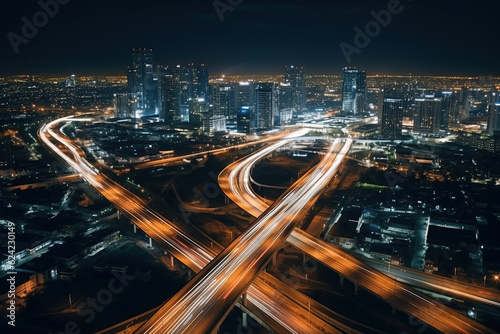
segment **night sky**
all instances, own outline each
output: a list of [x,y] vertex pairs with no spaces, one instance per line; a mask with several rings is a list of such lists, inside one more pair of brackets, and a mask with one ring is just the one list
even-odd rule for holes
[[[354,45],[354,26],[364,29],[366,23],[373,20],[370,11],[386,9],[390,0],[306,0],[300,1],[244,0],[231,11],[226,11],[222,22],[213,5],[213,0],[142,1],[88,0],[72,0],[60,7],[59,12],[25,44],[21,44],[16,55],[7,36],[10,32],[21,35],[22,17],[26,16],[30,21],[40,8],[36,0],[9,0],[2,3],[0,23],[1,32],[0,75],[30,73],[30,64],[33,73],[62,74],[126,74],[126,68],[130,60],[130,50],[134,47],[150,47],[155,50],[155,64],[184,64],[191,61],[207,63],[211,74],[281,74],[284,66],[290,64],[305,66],[310,74],[340,74],[342,67],[348,65],[338,45],[343,42]],[[458,1],[444,0],[401,0],[402,12],[392,17],[392,21],[359,54],[352,54],[352,64],[370,73],[452,75],[500,75],[499,47],[500,37],[500,1],[494,0]],[[237,0],[220,0],[221,3],[240,2]]]

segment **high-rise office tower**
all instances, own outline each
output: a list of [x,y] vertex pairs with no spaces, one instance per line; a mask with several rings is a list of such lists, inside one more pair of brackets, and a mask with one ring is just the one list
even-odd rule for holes
[[204,64],[200,64],[202,65],[197,66],[197,91],[196,98],[200,98],[205,100],[206,101],[210,101],[210,94],[209,77],[209,73],[207,68]]
[[209,83],[208,70],[204,64],[198,66],[193,63],[191,63],[186,66],[177,65],[177,66],[168,68],[168,72],[176,77],[179,84],[179,97],[181,122],[189,122],[190,114],[191,113],[190,109],[191,101],[194,101],[198,99],[204,99],[205,101],[209,101]]
[[249,106],[253,106],[255,101],[254,99],[255,87],[254,82],[241,82],[234,87],[235,99],[235,104],[236,110],[240,110],[242,107]]
[[181,86],[178,75],[168,68],[158,68],[158,85],[159,107],[159,113],[160,119],[170,125],[174,125],[181,122]]
[[386,96],[382,91],[379,97],[378,117],[379,115],[379,128],[382,139],[390,140],[394,140],[401,139],[402,135],[402,127],[404,107],[404,99],[399,97],[394,97]]
[[279,87],[279,109],[289,109],[293,108],[292,95],[292,93],[291,84],[281,83]]
[[342,104],[342,112],[351,112],[355,114],[358,114],[366,112],[366,72],[361,72],[357,69],[353,67],[347,67],[343,69],[344,76],[343,81]]
[[259,129],[265,129],[272,128],[274,124],[274,117],[276,113],[276,96],[275,87],[274,83],[256,83],[255,88],[255,120],[256,122],[255,127]]
[[442,108],[442,99],[431,96],[427,96],[424,98],[419,98],[415,99],[415,111],[414,124],[413,131],[418,133],[425,134],[437,135],[441,128],[441,115],[443,111]]
[[292,108],[294,108],[298,111],[302,111],[306,109],[306,69],[302,67],[286,66],[284,74],[284,83],[289,84],[291,88],[292,100]]
[[274,124],[277,126],[283,125],[283,124],[288,122],[292,119],[293,115],[292,90],[290,84],[280,83],[279,87],[277,87],[277,108],[275,116]]
[[116,117],[121,118],[136,118],[137,106],[137,98],[135,94],[127,93],[123,94],[114,94],[114,101],[115,113]]
[[193,83],[196,79],[192,76],[196,74],[196,69],[192,66],[184,67],[178,64],[177,66],[170,68],[170,72],[176,77],[180,86],[179,99],[182,110],[188,108],[189,102],[196,96],[194,84]]
[[237,129],[238,133],[250,134],[252,130],[253,130],[251,125],[252,113],[252,108],[247,106],[245,106],[238,110],[237,117]]
[[208,70],[204,64],[196,65],[193,62],[185,66],[178,65],[171,68],[171,72],[177,76],[181,85],[181,105],[189,105],[189,101],[199,98],[202,98],[209,102],[209,77]]
[[440,124],[441,130],[448,130],[450,126],[452,116],[454,113],[454,109],[456,101],[456,96],[453,91],[442,91],[437,96],[441,98],[441,105]]
[[491,135],[500,135],[500,91],[494,91],[490,93],[489,109],[488,134]]
[[459,94],[460,110],[460,116],[461,120],[464,120],[470,117],[470,93],[469,88],[465,87],[464,87],[460,90]]
[[[464,87],[459,91],[454,91],[450,102],[451,104],[450,111],[448,119],[448,128],[455,130],[459,129],[461,122],[469,118],[470,114],[470,97],[469,88]],[[444,107],[446,106],[445,97],[444,95],[443,106]]]
[[190,101],[190,105],[189,109],[190,113],[189,118],[189,123],[198,128],[201,128],[203,125],[203,120],[209,118],[212,114],[209,103],[201,98]]
[[132,63],[129,67],[127,77],[129,93],[135,94],[137,97],[137,105],[138,109],[141,109],[146,112],[154,112],[156,108],[157,92],[157,83],[154,75],[153,52],[151,49],[141,49],[133,49],[132,54]]
[[236,114],[235,109],[235,101],[234,86],[228,83],[224,82],[220,82],[213,85],[212,84],[211,95],[214,115],[217,116],[221,115],[226,117],[228,119],[234,119]]

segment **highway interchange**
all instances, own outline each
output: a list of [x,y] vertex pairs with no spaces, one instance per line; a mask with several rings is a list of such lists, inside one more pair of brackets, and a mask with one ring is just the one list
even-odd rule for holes
[[[107,177],[101,174],[84,159],[84,152],[57,130],[61,123],[72,121],[87,121],[82,119],[64,118],[52,122],[44,126],[39,132],[39,136],[43,143],[76,171],[93,186],[116,207],[149,236],[194,271],[198,272],[214,258],[222,249],[212,249],[209,242],[202,242],[200,238],[196,238],[195,231],[189,230],[176,226],[149,208],[143,200]],[[303,306],[312,302],[309,298],[303,295],[300,301],[291,300],[286,292],[274,292],[272,296],[268,292],[274,290],[265,284],[265,274],[263,279],[258,278],[248,291],[248,308],[254,310],[269,322],[278,324],[278,331],[282,333],[342,333],[330,324],[334,323],[338,327],[345,327],[337,321],[326,322],[330,317],[312,307],[309,310]],[[310,322],[302,321],[311,314]],[[282,319],[287,319],[285,324]]]
[[[487,328],[433,300],[425,295],[398,282],[363,263],[357,259],[319,239],[313,237],[299,229],[295,229],[287,241],[292,245],[339,273],[356,284],[364,288],[390,303],[396,308],[414,316],[440,331],[447,333],[455,332],[460,333],[475,333],[490,332]],[[255,217],[259,217],[269,206],[268,201],[257,195],[250,185],[250,174],[253,167],[259,160],[250,156],[227,167],[219,176],[219,182],[223,191],[239,206]],[[500,305],[497,301],[475,295],[468,292],[467,297],[480,298],[496,306]],[[498,293],[493,297],[490,292],[489,297],[498,298]],[[404,272],[398,272],[402,277]],[[462,288],[462,294],[466,292]]]
[[[196,333],[196,327],[200,333],[216,327],[248,287],[247,298],[250,304],[265,310],[267,301],[267,315],[276,321],[287,318],[287,324],[280,324],[292,332],[312,333],[310,326],[300,328],[304,322],[299,316],[296,322],[284,307],[277,308],[274,300],[269,300],[269,287],[258,289],[263,279],[259,277],[252,286],[248,286],[258,274],[271,255],[287,238],[290,233],[289,242],[315,256],[318,260],[331,267],[328,263],[341,262],[331,250],[329,245],[324,249],[320,242],[304,235],[294,228],[337,170],[350,145],[337,140],[321,163],[302,178],[279,200],[246,232],[218,256],[214,262],[210,263],[218,252],[199,240],[193,240],[192,236],[149,209],[141,199],[109,179],[85,160],[83,152],[66,137],[56,130],[57,124],[71,120],[63,119],[52,122],[41,129],[39,135],[47,147],[62,158],[143,230],[196,272],[202,272],[175,297],[165,304],[163,310],[142,327],[140,332],[149,333],[183,332]],[[259,159],[292,140],[294,135],[280,135],[280,141],[267,147],[259,152],[230,166],[227,170],[236,169],[238,177],[225,179],[224,172],[220,175],[221,187],[241,207],[257,218],[270,204],[252,192],[250,185],[250,169]],[[422,306],[417,304],[411,311],[406,305],[409,300],[424,300],[418,295],[376,271],[370,271],[369,275],[381,275],[365,278],[381,282],[377,285],[386,286],[379,294],[388,300],[392,299],[395,306],[412,314],[419,314]],[[469,333],[492,332],[478,325],[471,324],[470,318],[450,317],[447,309],[427,322],[436,328],[443,327],[446,332]],[[320,316],[312,321],[322,322],[325,317],[321,312],[315,312]],[[206,312],[209,301],[220,307],[209,307],[213,314]],[[191,290],[190,299],[185,298],[190,290],[203,283],[203,288]],[[392,297],[387,293],[388,282],[383,280],[390,280]],[[178,302],[178,314],[169,309]],[[396,296],[407,302],[399,306]],[[365,272],[356,267],[357,274]],[[150,327],[151,322],[160,327]],[[343,268],[343,272],[349,272],[349,268]],[[355,263],[354,257],[348,263]],[[343,143],[342,153],[338,153]],[[167,323],[168,329],[162,326]]]

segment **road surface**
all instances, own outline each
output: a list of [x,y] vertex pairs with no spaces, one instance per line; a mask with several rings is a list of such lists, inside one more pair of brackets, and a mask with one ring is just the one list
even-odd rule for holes
[[328,153],[319,164],[300,179],[266,211],[242,234],[207,266],[178,293],[161,308],[150,320],[140,327],[136,333],[208,333],[216,331],[222,321],[260,272],[271,256],[282,244],[318,198],[325,187],[338,170],[352,144],[351,138],[344,141],[338,139],[333,143]]
[[[446,333],[496,333],[486,327],[481,325],[419,292],[386,276],[355,258],[319,239],[313,237],[299,229],[295,229],[287,241],[294,246],[342,275],[351,281],[389,302],[396,308],[414,316],[435,328]],[[219,184],[228,197],[243,209],[255,217],[259,216],[269,208],[269,202],[256,194],[251,187],[251,169],[259,161],[251,156],[240,160],[227,167],[219,176]]]
[[[40,129],[39,136],[43,143],[82,176],[133,222],[165,249],[170,252],[194,271],[198,272],[212,260],[221,249],[212,249],[208,242],[202,243],[194,231],[187,232],[168,221],[149,208],[143,200],[100,173],[84,159],[84,152],[56,129],[59,124],[68,121],[78,121],[78,119],[64,118],[47,124]],[[273,322],[280,325],[279,333],[343,333],[335,327],[345,328],[346,326],[320,311],[314,307],[314,301],[305,296],[302,297],[302,304],[290,299],[288,291],[283,292],[275,291],[271,294],[265,279],[258,279],[248,290],[248,309],[259,315],[267,322]],[[309,310],[303,306],[304,300],[313,305]],[[302,321],[311,314],[310,322]]]

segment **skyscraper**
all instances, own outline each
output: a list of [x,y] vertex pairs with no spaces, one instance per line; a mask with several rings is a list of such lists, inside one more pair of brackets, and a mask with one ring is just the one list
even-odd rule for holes
[[[163,119],[162,114],[166,113],[164,99],[170,100],[172,97],[167,91],[171,85],[172,84],[175,86],[179,107],[174,110],[170,108],[170,112],[174,112],[175,117],[171,120],[175,123],[180,122],[190,122],[190,118],[191,112],[190,108],[193,102],[200,98],[207,102],[209,97],[209,83],[208,70],[204,64],[198,66],[192,63],[185,66],[178,65],[174,67],[162,67],[158,69],[158,83],[163,76],[162,87],[158,89],[159,100],[158,105],[161,119]],[[176,84],[169,83],[169,80],[175,80]],[[181,118],[177,121],[178,116]]]
[[124,94],[114,94],[114,101],[115,113],[116,117],[121,118],[136,118],[137,106],[137,99],[135,94],[128,93]]
[[366,112],[366,73],[358,71],[355,67],[347,67],[343,69],[344,76],[343,81],[342,104],[342,112],[351,112],[355,114],[358,114]]
[[488,135],[500,135],[500,93],[497,91],[493,91],[490,96],[489,107]]
[[190,106],[189,108],[190,112],[189,119],[189,123],[194,126],[199,128],[203,126],[203,120],[208,118],[212,116],[210,110],[210,106],[208,102],[201,98],[190,101]]
[[237,118],[237,129],[238,133],[243,133],[247,134],[251,133],[252,128],[251,125],[252,111],[250,107],[246,106],[247,107],[242,107],[239,111],[238,109]]
[[181,122],[181,86],[178,75],[168,68],[158,68],[158,85],[159,107],[159,113],[160,119],[167,123],[167,124],[174,125]]
[[302,67],[286,66],[284,74],[284,83],[290,85],[292,97],[291,96],[292,104],[292,108],[294,108],[298,111],[302,111],[306,109],[306,69]]
[[460,119],[463,120],[469,118],[470,114],[470,92],[469,88],[463,86],[459,93],[460,113]]
[[241,82],[234,87],[235,93],[235,100],[236,110],[240,110],[241,108],[246,106],[248,107],[254,105],[255,99],[254,100],[255,87],[254,82]]
[[170,72],[176,77],[179,83],[179,100],[180,106],[181,120],[189,121],[189,119],[186,120],[186,114],[189,113],[189,105],[190,101],[196,97],[196,87],[195,83],[197,80],[197,71],[193,64],[191,64],[186,67],[180,65],[170,68]]
[[382,139],[393,140],[401,139],[402,135],[402,128],[404,105],[404,99],[397,97],[393,97],[385,96],[382,91],[379,100],[379,105],[378,109],[379,119],[379,126],[380,132]]
[[[464,87],[459,91],[455,91],[452,96],[451,105],[450,111],[448,119],[448,128],[455,130],[459,129],[460,123],[470,117],[470,99],[469,88]],[[443,106],[445,108],[446,102],[445,98],[444,96]]]
[[205,100],[206,101],[210,101],[210,94],[209,77],[209,73],[207,68],[204,64],[200,64],[202,65],[197,66],[197,91],[196,98],[200,98]]
[[235,109],[235,101],[234,86],[225,82],[221,82],[216,84],[212,85],[211,95],[214,111],[214,115],[218,116],[221,115],[226,116],[227,119],[234,119],[236,114]]
[[181,87],[181,105],[189,105],[189,101],[199,98],[202,98],[208,101],[209,95],[209,77],[208,70],[204,64],[196,65],[193,62],[185,66],[178,65],[171,68],[171,72],[178,76]]
[[274,83],[257,83],[255,86],[255,120],[256,122],[255,127],[259,129],[265,129],[272,128],[274,124],[274,116],[276,112],[276,107],[275,102],[276,100],[275,87]]
[[424,134],[437,135],[441,128],[442,102],[442,98],[437,98],[433,96],[427,96],[424,98],[419,98],[415,99],[415,111],[414,124],[413,131],[419,133]]
[[132,64],[128,67],[127,80],[129,93],[135,94],[137,98],[137,107],[145,112],[154,112],[156,108],[157,92],[157,83],[154,75],[153,54],[152,49],[140,49],[133,49],[132,54]]
[[440,124],[441,130],[448,130],[450,126],[452,115],[454,114],[454,110],[456,102],[456,96],[453,91],[442,91],[439,95],[442,101],[441,105]]
[[292,97],[292,93],[291,84],[281,83],[279,87],[279,109],[289,109],[293,108]]

